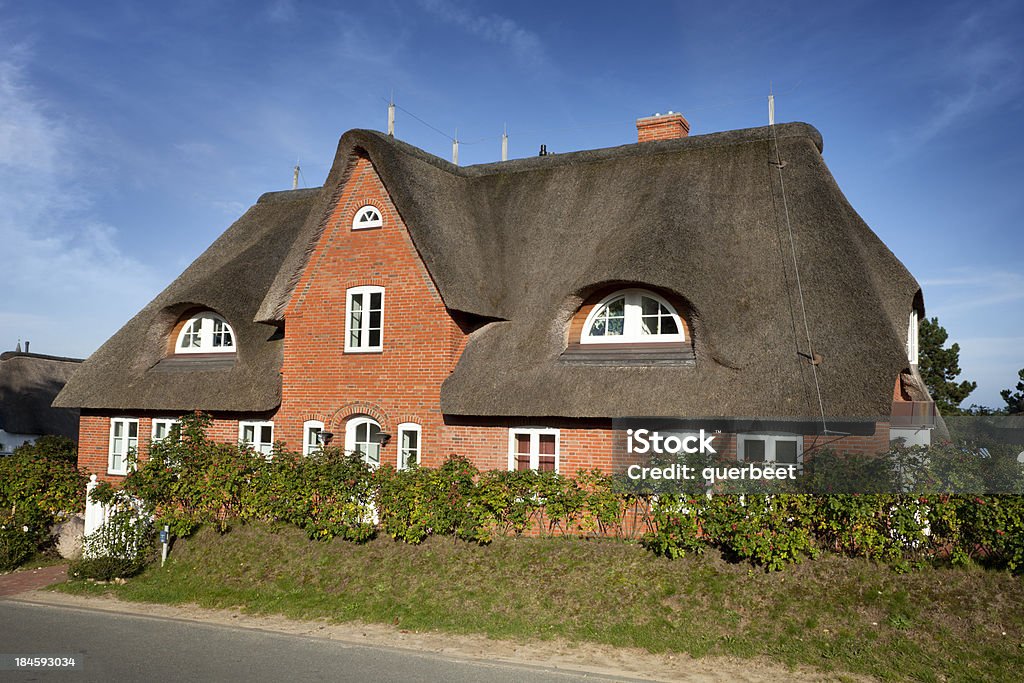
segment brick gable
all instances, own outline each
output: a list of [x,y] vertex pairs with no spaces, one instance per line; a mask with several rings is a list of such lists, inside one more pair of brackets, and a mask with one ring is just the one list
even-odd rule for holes
[[[282,372],[282,405],[275,418],[275,437],[298,449],[302,442],[302,422],[319,418],[335,436],[334,445],[343,443],[346,420],[355,415],[369,415],[379,422],[383,431],[396,435],[398,423],[415,422],[422,425],[423,464],[438,465],[448,455],[442,445],[447,439],[440,408],[440,388],[461,353],[464,335],[447,311],[403,221],[369,159],[360,156],[351,160],[345,182],[285,310],[285,348]],[[384,288],[382,352],[345,353],[346,292],[350,287],[376,285]],[[384,221],[381,228],[352,230],[352,218],[365,205],[375,205]],[[382,450],[382,462],[396,463],[398,442],[394,440]]]

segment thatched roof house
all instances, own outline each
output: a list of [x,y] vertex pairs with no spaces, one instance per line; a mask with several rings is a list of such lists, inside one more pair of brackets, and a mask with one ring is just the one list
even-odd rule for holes
[[[94,409],[272,411],[281,403],[280,376],[286,330],[284,311],[345,182],[354,155],[368,156],[399,213],[446,307],[470,333],[463,353],[441,389],[441,410],[448,415],[594,418],[630,415],[717,415],[808,416],[819,412],[806,338],[811,340],[825,413],[837,417],[888,415],[900,372],[914,393],[922,393],[907,356],[908,315],[924,316],[919,284],[850,206],[823,162],[821,134],[808,124],[795,123],[460,168],[387,135],[359,129],[344,134],[324,188],[266,194],[165,290],[94,354],[61,394],[56,404]],[[582,362],[568,353],[567,329],[574,314],[593,293],[616,283],[640,283],[676,298],[691,331],[688,358],[658,363]],[[239,352],[230,359],[169,357],[166,340],[176,322],[189,308],[209,308],[222,314],[236,330]]]
[[79,411],[75,408],[52,408],[51,403],[82,363],[80,359],[69,358],[22,352],[5,352],[0,355],[0,442],[5,452],[17,447],[25,440],[30,440],[43,435],[62,435],[77,440]]
[[82,409],[80,463],[104,477],[124,477],[131,450],[146,458],[148,443],[167,436],[175,418],[192,409],[210,412],[215,439],[244,442],[269,455],[277,443],[309,454],[332,438],[373,465],[440,464],[454,452],[485,468],[614,471],[622,465],[622,436],[629,418],[658,419],[678,430],[712,430],[724,458],[795,465],[819,447],[874,452],[888,448],[893,437],[928,442],[934,412],[916,366],[917,321],[925,314],[920,285],[849,205],[822,159],[823,140],[815,128],[802,122],[689,137],[684,117],[672,114],[637,120],[638,142],[620,147],[460,167],[382,133],[357,129],[344,134],[322,188],[266,193],[179,277],[89,358],[54,403]]

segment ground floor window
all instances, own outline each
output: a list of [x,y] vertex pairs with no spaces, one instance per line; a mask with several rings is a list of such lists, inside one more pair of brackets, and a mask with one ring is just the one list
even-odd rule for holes
[[268,456],[272,454],[273,446],[273,422],[269,421],[247,421],[239,423],[239,441],[243,444],[249,446],[255,450]]
[[401,470],[420,463],[421,426],[414,423],[403,423],[398,426],[398,452],[397,467]]
[[323,448],[324,444],[324,439],[325,427],[323,422],[318,420],[307,420],[303,426],[303,454],[307,456]]
[[346,426],[346,439],[345,448],[346,452],[360,454],[364,461],[374,467],[380,466],[380,437],[381,431],[379,423],[369,417],[361,416],[350,419]]
[[516,471],[529,470],[557,472],[559,455],[559,430],[550,428],[514,428],[509,430],[509,469]]
[[137,453],[139,423],[138,419],[124,418],[112,418],[111,423],[108,458],[108,474],[127,474],[129,454]]
[[793,465],[802,465],[803,459],[803,439],[801,435],[785,434],[739,434],[737,438],[737,448],[738,460],[753,463],[773,463],[780,466]]
[[166,438],[170,435],[172,427],[180,422],[176,419],[162,418],[154,418],[152,421],[152,441],[155,442],[160,441]]

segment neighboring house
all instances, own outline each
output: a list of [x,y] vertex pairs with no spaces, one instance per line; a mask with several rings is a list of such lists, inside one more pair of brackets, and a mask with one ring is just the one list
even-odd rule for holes
[[51,403],[77,369],[81,367],[82,360],[24,352],[16,351],[0,353],[0,454],[8,454],[26,442],[33,442],[39,437],[45,435],[61,435],[78,440],[79,410],[75,408],[53,408]]
[[[787,462],[822,444],[850,450],[884,449],[900,430],[890,430],[894,401],[907,415],[930,413],[928,397],[916,369],[916,323],[924,314],[921,287],[850,206],[824,164],[819,131],[801,123],[688,137],[686,120],[677,114],[640,119],[638,144],[460,168],[382,133],[355,129],[344,135],[323,188],[266,193],[176,280],[93,355],[58,397],[57,405],[82,408],[79,462],[105,479],[125,474],[127,452],[137,448],[142,457],[178,414],[198,409],[213,414],[213,437],[269,451],[275,441],[308,452],[329,438],[375,463],[439,465],[452,453],[468,456],[481,468],[535,468],[574,473],[580,468],[613,468],[613,419],[628,416],[755,419],[720,435],[719,449],[741,459]],[[928,423],[900,417],[907,429]]]

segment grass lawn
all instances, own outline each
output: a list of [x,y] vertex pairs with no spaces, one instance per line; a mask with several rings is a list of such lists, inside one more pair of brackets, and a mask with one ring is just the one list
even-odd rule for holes
[[381,538],[366,544],[310,542],[299,529],[241,525],[221,536],[210,528],[176,544],[166,568],[154,567],[122,586],[72,582],[61,589],[73,593],[113,593],[122,599],[220,608],[240,606],[253,613],[275,613],[298,619],[319,618],[389,623],[406,629],[477,633],[510,640],[560,638],[666,651],[748,657],[763,655],[792,666],[804,664],[827,670],[867,674],[890,680],[959,681],[1010,681],[1024,678],[1024,577],[977,569],[931,569],[905,574],[865,561],[828,556],[770,574],[726,562],[715,553],[674,560],[659,558],[631,543],[564,538],[502,539],[483,547],[445,538],[432,538],[418,547]]

